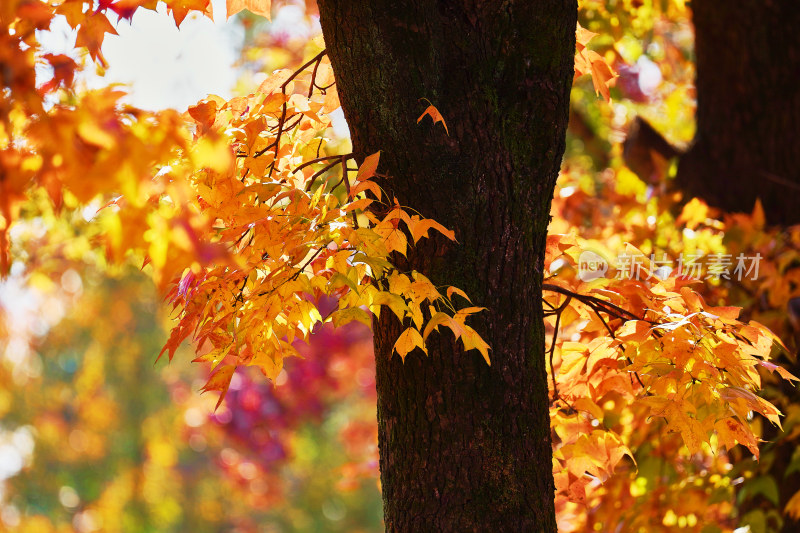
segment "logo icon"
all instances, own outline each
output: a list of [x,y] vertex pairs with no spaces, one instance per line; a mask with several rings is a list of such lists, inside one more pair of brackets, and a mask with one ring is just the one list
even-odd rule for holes
[[578,277],[581,281],[586,282],[605,276],[609,267],[608,262],[601,256],[593,251],[585,250],[579,255],[579,264]]

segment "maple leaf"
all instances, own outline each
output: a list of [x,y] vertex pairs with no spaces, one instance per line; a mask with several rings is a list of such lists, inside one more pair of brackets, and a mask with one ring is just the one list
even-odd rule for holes
[[394,351],[396,351],[403,361],[404,361],[407,354],[416,348],[420,349],[427,355],[427,349],[423,340],[417,328],[409,327],[400,335],[394,345]]
[[225,397],[229,388],[235,367],[234,365],[224,365],[219,368],[208,380],[201,390],[204,392],[213,391],[218,391],[220,394],[219,398],[215,406],[215,410],[218,409]]
[[790,516],[795,520],[800,519],[800,491],[797,491],[789,500],[784,508],[784,512]]
[[465,292],[460,289],[456,288],[457,287],[449,286],[446,292],[448,299],[452,299],[453,294],[456,294],[467,300],[467,301],[471,303],[470,299]]
[[95,12],[87,15],[81,22],[76,39],[76,46],[81,47],[85,47],[88,51],[92,59],[98,62],[105,68],[108,66],[101,52],[101,46],[107,33],[117,36],[117,33],[104,14]]
[[463,332],[460,337],[463,343],[465,352],[473,349],[477,349],[483,357],[487,365],[492,365],[488,354],[490,347],[480,336],[474,329],[468,326],[464,326]]
[[576,78],[584,74],[590,73],[596,94],[602,95],[605,100],[611,102],[609,88],[615,85],[616,80],[619,76],[605,61],[600,55],[586,47],[590,39],[597,35],[581,27],[578,22],[576,30],[576,37],[575,74]]
[[435,229],[451,241],[456,241],[455,234],[452,230],[449,230],[434,220],[430,219],[420,219],[416,215],[409,220],[408,225],[415,243],[419,241],[422,238],[427,238],[429,229]]
[[242,10],[247,9],[254,14],[262,16],[269,20],[271,17],[271,0],[226,0],[227,18],[231,17]]
[[[357,181],[361,181],[371,179],[375,174],[379,163],[380,155],[380,151],[366,157],[364,161],[359,167],[356,178]],[[380,199],[380,193],[375,195]]]
[[417,123],[421,122],[425,116],[430,116],[434,124],[441,122],[448,136],[449,134],[448,128],[446,123],[441,114],[436,107],[431,104],[424,111],[417,119]]
[[709,212],[709,207],[701,200],[697,198],[693,198],[685,205],[680,215],[676,221],[676,223],[685,223],[686,227],[693,230],[707,219]]

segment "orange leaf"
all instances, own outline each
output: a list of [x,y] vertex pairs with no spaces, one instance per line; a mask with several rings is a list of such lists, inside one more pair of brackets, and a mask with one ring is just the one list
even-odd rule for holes
[[454,231],[449,230],[439,223],[431,219],[424,219],[410,223],[409,228],[416,244],[421,237],[428,237],[428,230],[432,228],[437,230],[451,241],[456,241]]
[[226,0],[227,18],[229,18],[243,9],[247,9],[254,14],[270,19],[271,0]]
[[737,443],[741,444],[748,448],[758,460],[759,454],[757,439],[750,429],[749,429],[734,418],[727,418],[718,421],[713,425],[720,441],[725,446],[727,450],[731,450]]
[[449,132],[446,123],[437,108],[430,104],[423,113],[417,120],[417,124],[427,115],[431,117],[434,124],[440,121],[443,125],[447,134],[449,135]]
[[470,299],[465,292],[460,289],[459,289],[455,287],[451,286],[447,289],[446,293],[448,298],[452,300],[452,296],[454,293],[457,294],[465,299],[471,303],[472,303]]
[[755,229],[763,229],[765,224],[765,214],[761,202],[760,198],[757,198],[751,216],[753,225]]
[[791,497],[784,510],[785,513],[790,516],[795,520],[800,519],[800,490]]
[[396,251],[406,256],[407,250],[407,240],[405,234],[390,221],[383,221],[373,229],[374,231],[383,238],[383,242],[386,248],[389,252]]
[[354,197],[358,194],[366,190],[370,190],[376,197],[380,201],[382,194],[381,190],[377,183],[368,180],[357,184],[351,189],[350,193],[350,197]]
[[224,365],[211,376],[205,385],[200,389],[204,392],[213,391],[220,391],[220,396],[216,405],[215,410],[220,406],[229,388],[233,373],[235,369],[235,365]]
[[98,61],[102,66],[106,67],[107,65],[101,52],[101,48],[106,32],[116,36],[117,33],[105,15],[101,13],[94,13],[83,20],[77,33],[76,42],[76,47],[85,47],[88,51],[93,60]]
[[271,75],[259,85],[257,92],[269,95],[284,84],[293,73],[292,69],[280,69]]
[[360,166],[355,180],[360,181],[368,179],[374,176],[378,166],[380,155],[380,151],[366,157]]
[[611,102],[609,88],[615,85],[617,75],[603,59],[600,55],[595,54],[598,58],[591,61],[591,69],[593,85],[597,94],[601,94],[607,102]]
[[580,49],[580,47],[585,47],[591,39],[597,35],[597,34],[588,30],[584,28],[578,22],[576,29],[576,43]]
[[627,322],[620,327],[616,334],[617,337],[626,341],[641,342],[650,336],[651,326],[647,321],[634,320]]

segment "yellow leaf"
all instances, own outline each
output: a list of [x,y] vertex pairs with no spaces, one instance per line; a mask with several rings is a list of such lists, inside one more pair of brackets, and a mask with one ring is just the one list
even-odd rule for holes
[[350,308],[339,310],[331,314],[331,319],[335,327],[339,327],[355,320],[361,322],[369,327],[372,327],[372,320],[369,314],[358,306]]
[[485,307],[466,307],[458,310],[453,318],[459,323],[464,324],[466,320],[469,315],[477,313],[486,309]]
[[423,340],[418,330],[412,327],[409,327],[402,333],[394,345],[394,349],[400,356],[403,361],[408,353],[416,348],[420,348],[426,355],[428,353]]
[[220,141],[215,142],[203,136],[195,145],[191,152],[191,159],[193,164],[199,168],[208,168],[216,172],[223,173],[229,168],[233,158],[230,147],[226,142]]
[[440,293],[436,289],[434,285],[424,276],[417,273],[416,276],[416,281],[411,284],[409,297],[416,303],[418,304],[426,299],[431,302],[441,297]]
[[677,405],[673,402],[667,406],[665,416],[670,428],[680,434],[686,446],[691,454],[701,451],[701,444],[707,440],[707,435],[699,421],[688,414],[684,411],[685,406],[683,401]]
[[477,349],[482,355],[488,366],[491,365],[488,353],[490,347],[474,329],[468,326],[464,326],[464,330],[461,336],[465,351],[473,349]]
[[88,119],[81,122],[77,128],[77,134],[85,142],[107,150],[113,148],[116,142],[114,136],[102,128],[92,119]]
[[696,198],[694,198],[685,205],[679,217],[676,221],[676,224],[685,223],[686,227],[693,230],[700,224],[704,222],[708,216],[709,207],[703,201]]
[[573,405],[577,410],[584,411],[590,414],[599,421],[602,421],[604,417],[604,413],[602,409],[593,401],[590,398],[584,397],[576,399]]
[[269,355],[260,351],[248,362],[248,366],[257,366],[267,378],[273,381],[277,378],[283,368],[283,356],[276,352]]
[[426,340],[432,331],[437,330],[438,332],[438,326],[447,324],[454,319],[445,313],[441,312],[436,312],[427,323],[425,328],[423,332],[423,339]]
[[382,291],[375,294],[372,299],[374,305],[379,305],[388,306],[401,321],[402,321],[408,308],[403,298],[395,294],[383,291]]

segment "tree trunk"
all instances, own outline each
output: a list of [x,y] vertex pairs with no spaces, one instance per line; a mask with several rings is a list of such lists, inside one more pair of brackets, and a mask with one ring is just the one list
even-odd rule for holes
[[677,179],[681,189],[727,211],[751,211],[756,198],[761,198],[768,221],[777,224],[800,223],[800,90],[797,85],[800,67],[800,7],[797,0],[692,0],[696,48],[697,130],[693,145],[680,161]]
[[[492,347],[490,368],[477,351],[464,353],[449,333],[429,337],[429,356],[414,351],[403,363],[391,350],[403,326],[388,312],[375,321],[380,462],[386,531],[556,531],[541,290],[544,252],[551,199],[564,148],[575,44],[576,0],[465,2],[424,0],[376,1],[319,0],[321,23],[357,158],[382,150],[379,172],[387,174],[379,182],[389,196],[456,231],[457,244],[435,238],[410,251],[403,268],[420,270],[438,285],[454,285],[467,291],[475,305],[488,307],[473,324]],[[428,99],[442,114],[449,130],[427,118],[416,123],[427,104]]]

